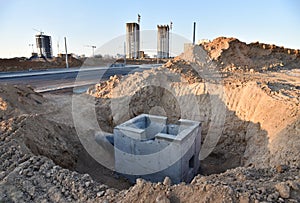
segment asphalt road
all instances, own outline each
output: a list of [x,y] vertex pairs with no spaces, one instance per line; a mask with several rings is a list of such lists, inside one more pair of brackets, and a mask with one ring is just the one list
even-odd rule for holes
[[90,68],[86,70],[84,69],[69,69],[59,70],[37,71],[31,72],[8,73],[0,73],[0,84],[8,84],[29,85],[33,86],[35,89],[43,91],[49,89],[60,89],[72,86],[82,86],[91,84],[95,84],[101,80],[105,80],[114,75],[126,75],[133,72],[139,72],[148,69],[152,68],[152,66],[144,66],[143,65],[139,66],[113,67],[107,68],[104,67],[100,68]]

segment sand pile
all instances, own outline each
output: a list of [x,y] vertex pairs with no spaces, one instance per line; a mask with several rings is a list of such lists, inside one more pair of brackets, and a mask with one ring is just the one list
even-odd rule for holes
[[300,68],[300,50],[290,49],[273,45],[265,44],[257,42],[248,44],[242,42],[235,38],[231,38],[219,37],[210,42],[205,42],[201,44],[208,53],[211,58],[218,63],[221,68],[225,71],[274,71],[286,69],[291,69]]
[[17,86],[7,85],[1,85],[0,88],[0,121],[9,119],[10,118],[14,116],[20,115],[22,114],[33,113],[41,110],[42,103],[46,100],[39,94],[34,92],[32,88],[30,87]]
[[186,202],[257,202],[299,202],[299,168],[291,168],[287,167],[282,170],[277,170],[272,168],[259,170],[252,168],[239,168],[233,169],[221,174],[206,176],[198,176],[189,184],[182,183],[178,185],[169,185],[169,180],[157,184],[143,181],[138,179],[136,185],[128,190],[119,192],[117,196],[113,198],[113,202]]
[[78,152],[79,142],[74,128],[48,120],[45,116],[48,110],[43,107],[46,100],[43,96],[33,91],[30,87],[26,87],[6,85],[0,86],[1,92],[1,121],[1,138],[3,141],[7,141],[11,140],[22,143],[23,147],[26,152],[49,157],[56,163],[67,168],[73,168],[76,162],[76,153]]

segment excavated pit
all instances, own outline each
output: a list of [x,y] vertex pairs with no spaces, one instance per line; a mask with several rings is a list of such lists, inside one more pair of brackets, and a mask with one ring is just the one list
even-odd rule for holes
[[[185,114],[182,110],[178,100],[182,99],[187,102],[195,97],[198,105],[194,107],[199,109],[198,121],[202,121],[202,145],[213,123],[212,101],[224,106],[225,121],[219,126],[213,126],[219,128],[220,136],[218,142],[211,153],[201,161],[199,174],[206,175],[221,173],[236,167],[252,167],[261,168],[272,167],[283,164],[297,166],[299,162],[299,110],[299,83],[295,77],[290,77],[290,72],[273,72],[257,74],[237,73],[228,73],[224,75],[221,82],[223,93],[223,98],[207,92],[206,85],[212,81],[204,81],[187,62],[177,59],[165,65],[162,69],[148,71],[133,74],[125,78],[113,77],[105,83],[101,83],[88,91],[89,94],[95,96],[97,101],[96,109],[99,125],[111,132],[115,126],[142,113],[149,113],[162,116],[167,116],[170,123],[181,118],[192,119],[196,118]],[[184,80],[166,74],[166,69],[181,75]],[[184,96],[179,96],[170,91],[165,85],[166,81],[172,84],[170,88]],[[109,110],[109,115],[102,115],[113,106],[113,111]],[[189,93],[184,91],[188,85]],[[287,145],[283,144],[289,140]],[[114,107],[116,103],[120,105]],[[156,82],[148,82],[153,80]]]
[[[129,188],[131,184],[121,177],[117,175],[112,171],[106,168],[93,159],[81,144],[77,136],[76,131],[70,123],[64,123],[65,117],[58,119],[59,115],[66,115],[70,108],[70,96],[47,94],[46,97],[51,98],[53,103],[61,104],[60,108],[65,108],[65,112],[59,112],[27,117],[22,123],[22,128],[18,130],[17,135],[24,136],[24,143],[33,154],[45,156],[49,158],[62,167],[67,169],[76,171],[82,174],[88,173],[94,180],[105,184],[112,188],[123,189]],[[251,155],[245,156],[245,152],[257,150],[251,148],[257,148],[260,153],[268,153],[268,143],[267,132],[261,128],[260,124],[240,119],[237,112],[230,110],[226,107],[226,117],[222,134],[215,149],[208,157],[201,161],[199,174],[206,175],[221,173],[227,170],[241,166],[249,166],[258,164],[254,161],[253,162],[246,161],[254,158]],[[180,107],[175,97],[168,91],[163,88],[155,86],[147,86],[134,93],[129,102],[129,116],[132,117],[144,113],[151,113],[157,115],[167,116],[169,124],[181,118],[181,112]],[[114,118],[111,109],[111,99],[103,98],[98,98],[95,106],[98,117],[98,122],[102,129],[108,132],[112,132],[114,127],[118,124]],[[210,96],[206,94],[201,94],[196,97],[201,103],[200,108],[202,123],[202,144],[206,137],[210,124],[211,109]],[[256,146],[257,142],[261,145]],[[121,120],[126,118],[122,116]],[[50,107],[49,111],[53,111]],[[266,167],[266,164],[261,167]]]
[[[235,114],[237,113],[226,108],[226,117],[222,134],[215,149],[213,151],[208,157],[201,161],[199,174],[208,175],[217,173],[221,173],[229,169],[241,166],[251,166],[253,163],[246,163],[244,154],[247,148],[251,148],[248,143],[247,132],[250,128],[256,135],[258,141],[267,145],[268,143],[267,136],[267,132],[260,127],[260,124],[242,120]],[[181,118],[180,108],[175,98],[167,91],[162,88],[153,86],[147,86],[149,87],[144,87],[131,97],[128,113],[131,118],[144,113],[148,114],[150,112],[155,115],[166,116],[168,117],[168,122],[173,123]],[[203,105],[201,105],[202,118],[206,118],[208,120],[203,120],[202,125],[202,144],[206,137],[210,124],[211,107],[210,102],[210,97],[207,95],[200,95],[196,97]],[[96,106],[96,110],[101,128],[105,129],[109,132],[113,132],[113,127],[120,122],[104,122],[104,116],[108,119],[114,117],[110,114],[106,115],[100,113],[103,112],[109,107],[111,101],[99,99],[98,102],[99,106]],[[266,151],[268,146],[261,146],[261,151]],[[107,127],[107,123],[110,123],[109,128]],[[147,97],[141,96],[142,95],[147,95]],[[120,120],[124,120],[127,118],[123,118]],[[158,105],[161,108],[157,108]],[[171,106],[175,108],[170,108]]]
[[[226,98],[222,100],[216,96],[208,94],[203,87],[204,83],[199,80],[192,80],[184,85],[192,85],[193,91],[184,100],[188,101],[191,95],[196,98],[199,105],[194,108],[199,108],[200,115],[197,115],[202,124],[202,146],[212,124],[212,101],[217,100],[225,106],[225,120],[220,129],[221,135],[215,147],[208,157],[202,159],[198,173],[202,175],[218,174],[237,167],[253,167],[263,168],[283,164],[296,166],[299,161],[299,136],[299,103],[289,97],[279,97],[282,90],[276,81],[267,83],[248,80],[240,80],[231,76],[225,80],[223,87]],[[41,115],[27,117],[16,134],[23,138],[26,146],[33,154],[46,156],[62,167],[83,174],[87,173],[95,180],[117,189],[126,189],[132,185],[124,179],[100,164],[89,154],[78,139],[72,120],[72,96],[68,94],[47,94],[43,96],[49,99],[47,106],[48,112]],[[86,96],[95,101],[95,107],[98,123],[102,130],[112,133],[115,126],[127,120],[143,113],[164,116],[168,117],[168,123],[174,122],[181,118],[189,119],[182,111],[177,99],[171,91],[158,85],[142,86],[143,80],[135,79],[136,83],[127,84],[133,78],[141,78],[153,74],[160,74],[155,71],[151,71],[144,73],[135,73],[122,81],[117,77],[111,78],[106,84],[113,83],[114,89],[120,83],[128,87],[128,96],[116,97],[114,92],[103,89],[107,92],[100,97]],[[123,108],[125,103],[129,105],[125,114],[115,114],[123,111],[118,108]],[[183,88],[176,81],[173,89]],[[296,91],[299,87],[295,84],[289,86],[285,84],[284,87],[294,87]],[[121,104],[116,109],[112,109],[113,103]],[[284,88],[285,94],[290,94],[289,88]],[[290,139],[286,146],[285,139]],[[83,104],[82,112],[86,111]],[[286,153],[290,156],[282,156]],[[271,93],[275,91],[279,93]]]

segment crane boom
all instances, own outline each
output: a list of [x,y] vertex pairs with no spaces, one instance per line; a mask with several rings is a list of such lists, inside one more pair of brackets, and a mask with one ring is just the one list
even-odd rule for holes
[[45,33],[40,30],[33,28],[32,29],[40,33],[41,35]]

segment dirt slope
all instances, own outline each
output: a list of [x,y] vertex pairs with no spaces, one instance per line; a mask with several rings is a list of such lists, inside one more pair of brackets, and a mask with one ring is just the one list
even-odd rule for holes
[[[98,198],[104,194],[106,190],[114,193],[115,190],[100,182],[99,179],[105,181],[111,186],[116,185],[114,188],[120,188],[129,187],[129,184],[121,180],[113,177],[112,172],[102,166],[92,165],[92,158],[87,156],[78,138],[74,126],[56,120],[57,112],[61,110],[54,105],[53,101],[49,101],[39,94],[34,92],[30,87],[25,87],[6,85],[1,85],[1,97],[0,143],[0,201],[9,202],[30,202],[51,201],[55,202],[62,201],[77,201],[82,202],[88,200],[93,202],[99,192]],[[97,177],[93,180],[91,176],[87,174],[89,168],[83,167],[75,171],[82,162],[101,172],[91,173]],[[50,115],[54,116],[49,120]],[[100,173],[101,178],[97,178]],[[115,184],[119,182],[120,186]],[[66,108],[65,104],[62,108]]]

